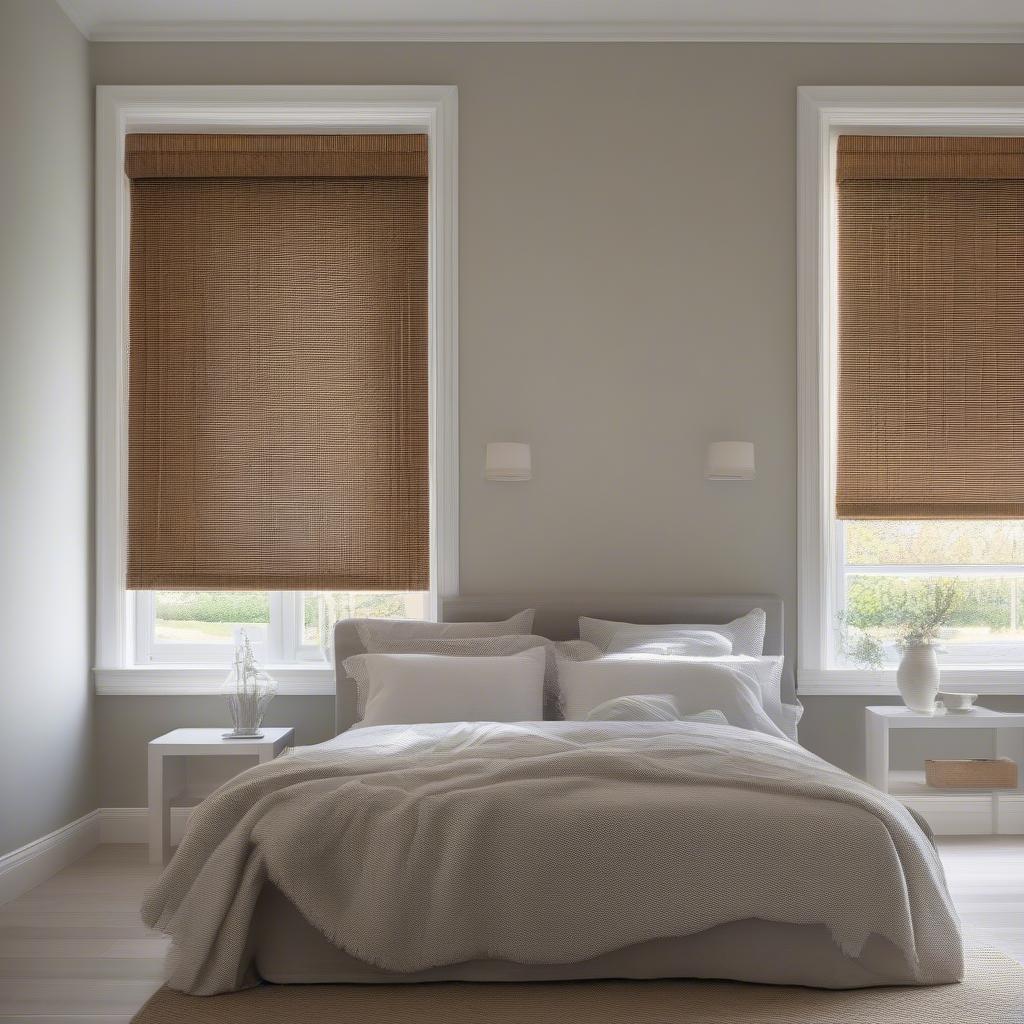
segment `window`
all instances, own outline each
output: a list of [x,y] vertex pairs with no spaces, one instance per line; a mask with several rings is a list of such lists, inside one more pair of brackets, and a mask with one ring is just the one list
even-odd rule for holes
[[944,678],[986,692],[1024,692],[1024,537],[1022,468],[1018,418],[1020,383],[1019,297],[1024,287],[1024,90],[864,89],[834,88],[799,90],[799,384],[800,400],[799,689],[805,693],[894,693],[895,625],[900,615],[940,596],[954,604],[940,638]]
[[[363,615],[433,617],[437,593],[457,592],[456,527],[454,89],[447,87],[151,87],[101,87],[98,92],[98,167],[97,394],[98,588],[97,683],[100,693],[208,692],[216,689],[239,631],[245,629],[287,693],[332,693],[334,671],[325,664],[325,650],[335,619]],[[230,251],[255,233],[212,222],[217,210],[261,206],[249,222],[276,225],[273,240],[287,248],[311,205],[308,180],[324,174],[313,201],[334,203],[340,150],[359,180],[349,190],[369,218],[399,213],[387,230],[388,246],[368,258],[377,276],[364,290],[354,273],[340,286],[338,253],[323,253],[322,272],[307,272],[271,244],[246,263],[250,276],[277,260],[297,273],[285,296],[266,297],[266,281],[242,301],[231,290]],[[376,347],[411,359],[374,369],[372,322],[357,337],[372,339],[352,369],[378,374],[382,387],[327,368],[320,388],[314,368],[327,366],[289,298],[349,302],[354,310],[379,310],[382,274],[414,288],[419,269],[406,259],[407,227],[425,214],[422,355],[416,355],[417,304],[403,291],[379,330],[404,341]],[[386,414],[397,381],[410,381],[411,404],[395,412],[383,434],[361,413],[344,424],[330,402],[342,389]],[[175,257],[199,251],[202,265],[169,288],[166,268],[137,257],[158,232],[166,232]],[[206,213],[182,207],[173,179],[193,174],[223,193]],[[125,397],[141,356],[130,340],[147,342],[141,364],[160,371],[136,378],[130,393],[148,404],[140,413]],[[420,424],[426,429],[405,452],[385,448]],[[299,326],[268,345],[278,319],[294,314]],[[347,315],[321,305],[311,311],[333,325]],[[340,464],[360,443],[368,453],[364,465]],[[359,245],[374,233],[355,229],[334,233]],[[422,199],[407,184],[430,166]],[[266,183],[245,191],[236,180],[266,174]],[[167,417],[186,425],[165,445]],[[197,444],[188,431],[197,423],[212,427]],[[331,244],[319,213],[315,244]],[[273,364],[282,344],[294,346],[288,360]],[[260,425],[262,406],[273,410],[269,432]],[[233,388],[224,367],[240,368]],[[267,166],[285,160],[285,174]],[[202,528],[180,530],[183,519]]]
[[328,660],[334,622],[350,617],[423,618],[429,617],[429,592],[327,591],[193,591],[139,591],[134,594],[136,632],[135,654],[138,664],[226,664],[243,629],[251,641],[258,659],[271,664],[320,663]]
[[[273,663],[322,660],[331,637],[327,616],[337,609],[398,614],[425,610],[421,595],[429,576],[426,314],[427,138],[420,134],[236,134],[131,132],[126,137],[126,173],[131,181],[129,285],[127,582],[136,603],[136,661],[223,663],[244,630],[262,660]],[[303,590],[314,581],[414,594],[412,601]],[[316,639],[306,643],[305,606],[319,619]],[[288,587],[268,592],[248,589],[253,583]],[[152,591],[153,584],[189,588]]]
[[932,597],[936,580],[947,586],[952,583],[955,602],[951,620],[940,635],[943,666],[1024,666],[1024,522],[1017,520],[953,520],[907,521],[841,521],[843,557],[839,603],[842,621],[848,625],[845,656],[841,636],[837,660],[855,669],[859,663],[851,649],[859,630],[884,643],[884,665],[894,667],[900,658],[894,639],[896,609],[920,607]]

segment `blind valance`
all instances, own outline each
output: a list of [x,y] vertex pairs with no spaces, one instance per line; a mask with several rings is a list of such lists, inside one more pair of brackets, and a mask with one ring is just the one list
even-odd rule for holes
[[421,134],[309,135],[166,134],[139,133],[126,136],[125,144],[125,172],[130,179],[162,178],[257,177],[427,177],[427,137]]
[[[423,590],[429,587],[429,483],[427,326],[427,182],[423,174],[367,173],[364,158],[426,160],[424,136],[128,136],[127,166],[131,181],[128,437],[128,587],[142,589],[264,589]],[[165,155],[186,162],[193,172],[170,173],[183,163],[160,164]]]
[[838,375],[836,514],[846,519],[983,518],[1024,517],[1024,140],[1012,138],[841,137],[837,151]]
[[1024,158],[1024,137],[970,137],[948,136],[939,137],[895,136],[841,136],[838,143],[837,164],[837,181],[928,180],[995,180],[1021,178]]

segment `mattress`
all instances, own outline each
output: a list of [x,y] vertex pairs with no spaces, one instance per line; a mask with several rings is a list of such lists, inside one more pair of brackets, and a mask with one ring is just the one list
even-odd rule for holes
[[643,942],[573,964],[526,964],[492,960],[475,960],[403,974],[379,970],[332,945],[273,884],[267,883],[259,898],[250,935],[256,971],[263,980],[274,983],[401,983],[443,981],[510,982],[571,980],[606,978],[645,979],[667,977],[715,978],[760,983],[804,985],[841,989],[897,984],[905,979],[909,968],[902,953],[884,938],[872,935],[856,958],[845,956],[822,925],[795,925],[752,919],[721,925],[693,935]]

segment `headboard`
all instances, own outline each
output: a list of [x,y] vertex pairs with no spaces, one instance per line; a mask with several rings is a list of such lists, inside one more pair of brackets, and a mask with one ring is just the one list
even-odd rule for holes
[[[766,616],[765,654],[776,655],[784,653],[783,599],[774,595],[736,595],[696,596],[692,595],[572,594],[542,595],[523,593],[494,595],[461,595],[440,599],[439,617],[443,621],[476,621],[501,620],[525,608],[535,608],[534,634],[554,640],[578,638],[578,616],[583,616],[638,623],[725,623],[756,608],[764,609]],[[336,684],[336,728],[339,733],[350,727],[355,720],[355,687],[344,671],[343,663],[346,658],[365,651],[355,626],[359,620],[350,619],[337,622],[334,633]],[[795,701],[795,684],[792,670],[788,665],[784,672],[782,691],[784,700]]]

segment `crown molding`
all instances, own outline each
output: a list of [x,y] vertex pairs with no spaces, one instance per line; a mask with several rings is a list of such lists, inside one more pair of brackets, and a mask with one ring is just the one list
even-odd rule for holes
[[886,23],[852,22],[835,24],[764,22],[733,22],[705,23],[688,21],[586,22],[391,21],[342,23],[338,22],[284,21],[259,23],[235,21],[153,21],[89,22],[72,0],[57,0],[65,12],[89,40],[97,42],[553,42],[574,43],[626,42],[841,43],[1024,43],[1024,22],[977,21],[946,25],[929,22]]
[[91,41],[91,27],[88,19],[83,12],[77,5],[74,0],[57,0],[57,5],[74,26],[86,39]]

